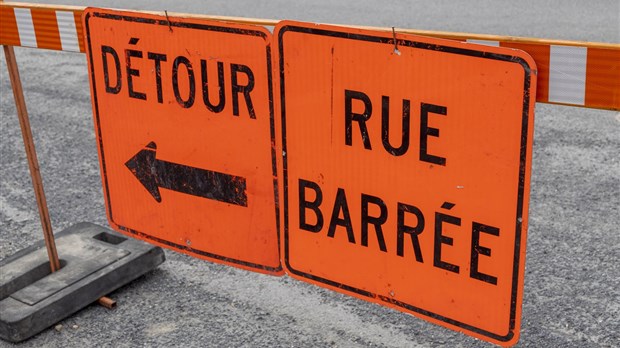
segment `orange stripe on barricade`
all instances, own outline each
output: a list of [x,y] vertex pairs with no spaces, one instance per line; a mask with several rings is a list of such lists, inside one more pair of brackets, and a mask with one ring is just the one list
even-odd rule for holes
[[76,26],[76,30],[78,39],[79,48],[80,52],[85,52],[84,42],[83,37],[83,30],[82,23],[81,19],[83,11],[75,11],[73,12],[74,16],[74,21]]
[[59,31],[55,11],[46,9],[32,9],[31,12],[32,20],[34,25],[37,44],[37,48],[57,50],[62,50]]
[[501,42],[499,46],[505,47],[519,49],[528,53],[535,61],[538,69],[537,88],[537,93],[536,100],[539,102],[547,102],[549,93],[549,71],[550,49],[550,45],[540,44],[529,44],[510,42]]
[[620,109],[620,50],[615,50],[595,48],[589,48],[587,56],[585,105],[598,108],[606,108],[610,105],[614,106],[616,111]]
[[17,24],[13,9],[9,7],[1,6],[0,9],[0,42],[4,45],[17,46],[21,45],[17,28]]

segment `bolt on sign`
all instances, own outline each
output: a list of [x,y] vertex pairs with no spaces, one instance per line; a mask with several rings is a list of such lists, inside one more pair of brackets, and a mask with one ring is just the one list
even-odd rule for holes
[[87,9],[83,17],[93,99],[93,109],[107,212],[110,223],[117,230],[191,255],[263,273],[283,274],[279,256],[277,192],[274,140],[270,42],[271,34],[261,27],[212,21],[97,9]]
[[282,129],[283,207],[284,230],[282,243],[285,268],[293,277],[420,316],[435,323],[505,346],[518,341],[521,309],[532,146],[536,67],[534,61],[523,51],[416,36],[283,21],[275,29],[280,117],[277,127]]

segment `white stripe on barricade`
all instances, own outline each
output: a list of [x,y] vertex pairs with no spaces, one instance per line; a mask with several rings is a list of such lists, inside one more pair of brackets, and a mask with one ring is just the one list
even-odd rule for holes
[[565,103],[570,104],[581,105],[585,104],[587,47],[551,45],[550,50],[549,85],[549,94],[548,98],[549,102]]
[[57,22],[59,30],[60,37],[63,50],[68,51],[80,52],[77,31],[73,12],[63,11],[56,11]]
[[466,42],[469,43],[479,44],[483,45],[499,47],[500,45],[499,41],[483,40],[471,39],[467,39]]
[[22,46],[31,47],[37,47],[37,42],[31,12],[31,10],[26,8],[14,8],[15,17],[17,24],[19,34],[19,38]]

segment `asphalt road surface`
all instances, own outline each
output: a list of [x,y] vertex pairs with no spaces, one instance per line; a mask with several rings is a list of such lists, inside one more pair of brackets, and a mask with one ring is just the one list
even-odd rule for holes
[[[110,295],[120,303],[115,311],[93,305],[62,321],[61,330],[49,329],[17,347],[157,346],[262,347],[480,347],[488,344],[397,311],[369,303],[285,277],[270,277],[204,261],[166,250],[167,261],[156,270]],[[620,114],[616,112],[537,104],[536,114],[530,214],[520,347],[620,347]],[[384,26],[620,43],[620,4],[617,0],[599,1],[443,1],[318,1],[306,2],[274,1],[140,1],[86,1],[98,6],[265,18],[292,19],[329,23]],[[55,232],[83,220],[107,226],[97,157],[85,55],[15,47]],[[0,260],[42,238],[38,215],[4,59],[0,64]],[[81,1],[60,1],[64,4],[85,4]],[[0,340],[0,346],[13,346]]]

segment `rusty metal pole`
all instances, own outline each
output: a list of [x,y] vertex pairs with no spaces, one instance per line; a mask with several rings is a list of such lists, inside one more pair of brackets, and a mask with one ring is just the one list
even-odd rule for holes
[[117,304],[116,301],[108,297],[104,296],[105,297],[101,297],[97,302],[102,306],[108,309],[113,309],[115,308]]
[[38,162],[27,111],[18,69],[13,48],[12,46],[3,45],[4,52],[18,116],[27,157],[31,176],[36,198],[46,246],[50,263],[51,273],[60,269],[60,265],[51,224]]

